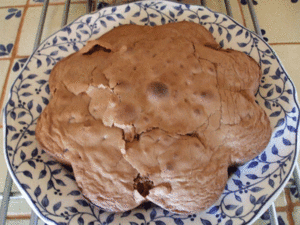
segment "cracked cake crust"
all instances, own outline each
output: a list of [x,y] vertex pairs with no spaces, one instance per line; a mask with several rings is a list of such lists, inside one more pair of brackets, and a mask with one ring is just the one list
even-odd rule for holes
[[84,196],[97,205],[109,211],[126,211],[136,207],[145,201],[151,201],[168,210],[179,213],[189,213],[201,211],[211,206],[220,196],[228,180],[227,168],[233,165],[242,164],[253,158],[265,148],[272,134],[267,114],[256,104],[254,95],[258,87],[261,76],[260,68],[255,61],[243,53],[231,50],[222,50],[208,31],[200,25],[188,22],[181,22],[154,27],[131,25],[120,26],[107,33],[97,40],[91,41],[79,51],[60,61],[52,70],[49,81],[52,98],[38,120],[36,131],[36,137],[42,148],[61,162],[73,166],[76,181]]

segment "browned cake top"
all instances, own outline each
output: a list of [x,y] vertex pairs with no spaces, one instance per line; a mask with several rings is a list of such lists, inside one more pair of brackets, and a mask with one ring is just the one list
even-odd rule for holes
[[255,61],[243,53],[230,50],[221,50],[210,33],[202,26],[188,22],[181,22],[156,27],[128,25],[118,27],[107,33],[97,40],[91,41],[82,49],[59,62],[52,71],[49,82],[52,99],[39,118],[36,134],[41,146],[60,161],[71,165],[74,169],[76,180],[84,195],[94,203],[108,210],[122,211],[134,208],[144,201],[149,200],[165,208],[175,212],[195,212],[207,208],[217,200],[223,190],[227,180],[227,166],[237,163],[243,163],[253,158],[265,148],[270,138],[271,130],[266,114],[255,102],[254,95],[258,87],[261,76],[260,68]]

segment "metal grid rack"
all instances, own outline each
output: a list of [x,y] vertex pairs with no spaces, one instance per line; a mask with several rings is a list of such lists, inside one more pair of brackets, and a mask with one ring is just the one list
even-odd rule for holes
[[[2,199],[0,210],[0,225],[6,225],[6,218],[10,199],[16,198],[22,198],[22,194],[16,194],[11,192],[13,181],[8,171],[7,173],[4,192],[0,194],[0,199]],[[34,45],[34,50],[38,47],[40,43],[49,3],[49,0],[44,0],[41,14],[37,32]],[[261,29],[260,29],[258,20],[256,16],[252,0],[247,0],[248,7],[255,30],[258,35],[262,37]],[[86,13],[90,13],[94,10],[110,5],[107,3],[105,3],[98,0],[87,0],[86,7]],[[294,184],[289,183],[286,188],[296,187],[299,194],[300,192],[300,172],[299,167],[297,162],[293,172],[294,180]],[[275,206],[274,201],[268,209],[270,216],[271,225],[278,225],[277,215]],[[71,0],[66,0],[64,6],[64,11],[61,26],[66,25],[69,13],[70,3]],[[224,0],[225,5],[226,9],[227,15],[233,18],[232,9],[231,10],[230,0]],[[37,225],[39,219],[32,209],[32,211],[29,225]],[[206,0],[201,0],[201,5],[206,7]],[[135,0],[129,0],[126,2],[132,2]]]

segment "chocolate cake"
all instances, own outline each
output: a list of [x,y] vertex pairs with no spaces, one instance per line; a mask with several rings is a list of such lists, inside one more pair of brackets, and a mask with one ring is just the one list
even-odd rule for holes
[[51,73],[49,81],[51,96],[50,102],[38,119],[36,130],[36,138],[43,149],[61,162],[73,166],[76,181],[84,196],[95,204],[109,211],[124,211],[132,209],[146,201],[150,201],[170,211],[180,213],[192,213],[207,209],[220,197],[228,178],[227,170],[230,166],[247,162],[263,151],[268,144],[271,134],[270,122],[265,112],[255,101],[255,96],[261,77],[261,72],[257,63],[247,55],[238,51],[221,49],[210,33],[201,25],[189,22],[179,22],[156,27],[132,25],[126,25],[115,28],[97,40],[89,41],[85,47],[57,63]]

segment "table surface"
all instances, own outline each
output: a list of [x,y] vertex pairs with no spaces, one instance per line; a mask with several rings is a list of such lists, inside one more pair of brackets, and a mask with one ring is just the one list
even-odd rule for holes
[[[43,0],[0,0],[0,96],[1,122],[2,120],[2,109],[8,98],[8,91],[32,51],[42,8],[42,4]],[[300,1],[296,0],[253,0],[254,6],[259,22],[263,37],[271,46],[277,54],[285,68],[295,84],[297,89],[300,90],[300,76],[298,75],[300,70]],[[300,202],[296,188],[286,189],[280,195],[275,203],[278,217],[279,224],[294,225],[300,224]],[[50,0],[48,11],[42,36],[42,41],[60,28],[64,5],[64,0]],[[31,210],[24,199],[11,199],[8,211],[8,217],[7,224],[28,224],[30,216]],[[230,0],[233,13],[234,19],[251,30],[255,30],[254,29],[246,0]],[[73,0],[70,7],[68,24],[81,15],[86,14],[86,1]],[[226,9],[223,0],[207,0],[207,7],[213,10],[226,14]],[[4,160],[3,151],[0,151],[0,193],[3,192],[6,174],[6,165]],[[258,220],[254,225],[269,224],[270,222],[268,213],[266,213]],[[200,4],[200,0],[187,0],[181,2],[187,2],[191,4]],[[115,4],[125,2],[121,0],[106,0],[106,2]],[[2,124],[0,124],[0,136],[3,137],[3,131]],[[18,192],[17,188],[13,186],[13,192]],[[2,141],[0,137],[0,145],[3,146]],[[38,224],[44,224],[40,220]]]

